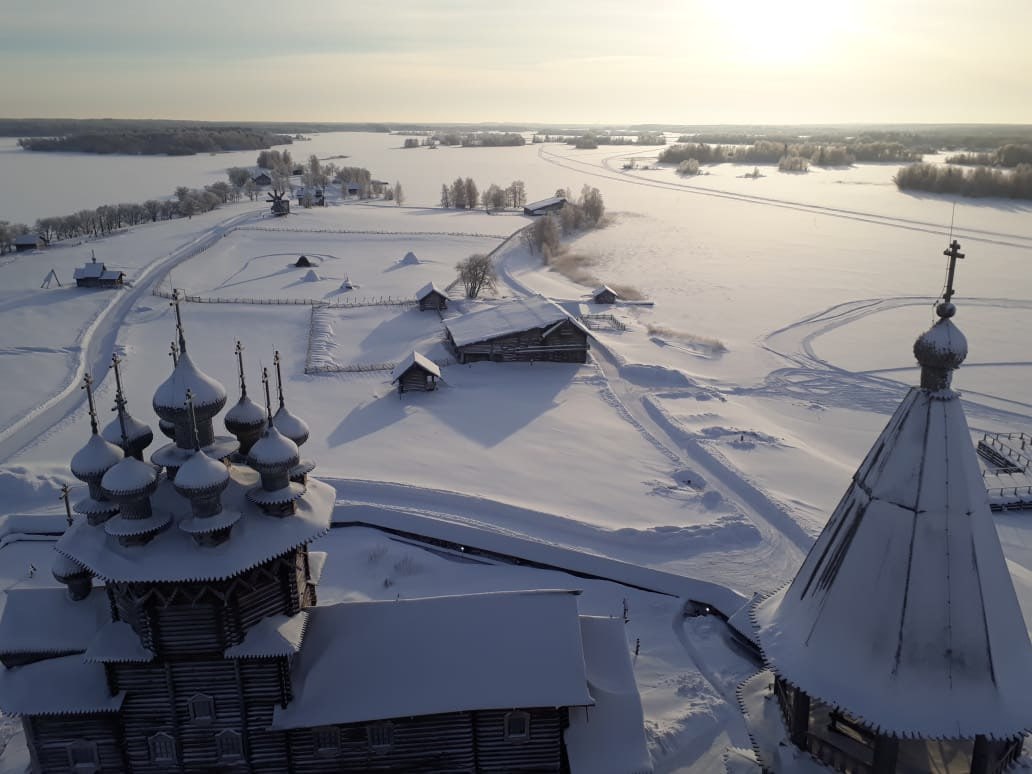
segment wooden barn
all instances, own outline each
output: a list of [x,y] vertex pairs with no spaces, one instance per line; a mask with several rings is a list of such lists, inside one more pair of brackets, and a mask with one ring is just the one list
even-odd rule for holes
[[75,269],[74,276],[77,286],[82,287],[91,287],[112,288],[121,287],[124,283],[124,272],[111,270],[107,270],[105,264],[97,261],[94,255],[91,260],[83,266]]
[[603,285],[592,292],[592,302],[596,304],[614,304],[620,296],[615,290],[606,285]]
[[420,311],[431,310],[443,310],[447,309],[447,297],[445,293],[439,289],[431,282],[419,290],[416,294],[416,300],[418,301]]
[[273,182],[271,177],[266,171],[259,171],[251,177],[253,183],[259,186],[269,186]]
[[18,236],[12,241],[16,252],[23,252],[46,248],[49,244],[49,240],[43,236],[35,233],[27,233]]
[[568,201],[563,197],[552,197],[524,205],[523,211],[525,215],[534,216],[542,215],[557,211],[563,208]]
[[511,300],[447,321],[446,325],[447,341],[461,364],[484,360],[497,361],[547,361],[585,363],[587,358],[589,331],[579,322],[570,317],[560,306],[541,296]]
[[440,369],[435,363],[417,352],[413,352],[394,367],[391,375],[392,383],[397,383],[399,394],[408,391],[432,391],[436,389],[436,381],[441,378]]
[[92,436],[72,459],[72,473],[89,485],[89,496],[75,505],[78,517],[55,544],[54,578],[66,587],[8,589],[0,617],[0,712],[21,718],[33,774],[249,771],[267,773],[404,771],[597,773],[597,760],[627,760],[620,770],[650,772],[642,714],[622,620],[579,616],[576,591],[525,591],[318,605],[316,593],[326,555],[307,546],[330,529],[335,490],[309,476],[301,483],[292,477],[300,456],[289,425],[278,412],[245,456],[232,455],[213,438],[212,420],[225,404],[225,390],[192,363],[179,321],[180,352],[172,374],[155,392],[152,404],[162,421],[175,427],[175,443],[151,455],[152,465],[124,454],[99,434],[90,380],[86,380]]

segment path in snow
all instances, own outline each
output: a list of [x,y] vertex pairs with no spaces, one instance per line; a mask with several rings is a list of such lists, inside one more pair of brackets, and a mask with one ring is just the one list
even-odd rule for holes
[[76,363],[63,387],[21,418],[0,432],[0,463],[6,462],[25,448],[39,440],[41,436],[82,405],[85,397],[79,388],[83,375],[89,371],[94,374],[98,388],[108,372],[108,364],[114,348],[118,331],[125,317],[142,298],[150,294],[152,286],[164,281],[168,270],[206,249],[235,228],[264,211],[253,211],[234,216],[220,222],[170,253],[167,257],[148,264],[135,279],[133,285],[113,294],[110,303],[92,320],[84,331],[78,349]]
[[[613,170],[607,164],[608,159],[603,159],[602,164],[572,158],[546,150],[542,144],[538,151],[539,156],[543,161],[584,174],[629,184],[681,192],[689,194],[795,210],[873,224],[942,236],[944,227],[940,224],[861,211],[810,204],[783,199],[722,191],[673,182],[642,178],[629,172]],[[956,228],[953,232],[954,237],[966,241],[974,241],[1024,249],[1032,249],[1032,236],[970,228]]]
[[[763,386],[734,388],[730,394],[759,395],[804,400],[839,408],[857,409],[891,415],[909,388],[906,384],[878,375],[899,371],[915,371],[914,367],[852,371],[834,365],[816,354],[812,342],[835,329],[879,312],[909,306],[929,306],[927,297],[898,297],[892,298],[857,300],[836,305],[768,334],[761,346],[793,365],[768,373]],[[965,410],[969,417],[1008,423],[1029,421],[1028,403],[964,389]],[[982,298],[964,298],[966,307],[1013,308],[1032,309],[1032,301],[1020,299]],[[991,365],[1032,366],[1030,360],[1002,363],[965,363],[965,368]],[[1015,411],[989,404],[986,400],[1013,406]]]

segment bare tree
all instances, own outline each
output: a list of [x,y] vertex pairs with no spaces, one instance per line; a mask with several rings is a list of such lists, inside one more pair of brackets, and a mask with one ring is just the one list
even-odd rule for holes
[[493,210],[504,209],[506,202],[506,195],[505,191],[495,184],[491,184],[481,197],[484,210],[490,213]]
[[466,190],[465,184],[461,177],[456,179],[451,186],[451,197],[452,207],[460,209],[464,209],[467,207]]
[[517,208],[522,207],[526,202],[526,194],[524,181],[516,180],[511,183],[506,192],[511,206]]
[[445,208],[449,208],[451,205],[451,201],[450,192],[447,184],[442,184],[441,191],[440,207]]
[[456,268],[459,274],[459,278],[463,284],[467,298],[476,298],[484,287],[494,288],[495,274],[488,255],[484,254],[474,254],[456,264]]
[[403,205],[405,199],[404,192],[402,186],[397,180],[393,188],[393,197],[396,205],[401,206]]

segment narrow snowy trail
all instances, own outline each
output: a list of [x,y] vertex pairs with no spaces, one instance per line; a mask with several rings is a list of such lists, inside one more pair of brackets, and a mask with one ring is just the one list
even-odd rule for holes
[[[596,342],[591,351],[600,376],[602,397],[652,445],[678,467],[694,469],[706,479],[708,488],[716,490],[728,502],[732,503],[756,526],[762,537],[760,546],[739,550],[723,550],[711,567],[713,579],[740,589],[774,586],[792,575],[812,543],[812,538],[777,504],[735,470],[683,433],[676,438],[667,431],[668,423],[657,421],[651,392],[621,377],[619,363],[608,349]],[[507,264],[506,254],[495,264],[499,279],[516,295],[531,295],[534,291],[515,276]]]
[[[699,186],[643,178],[625,171],[613,170],[606,163],[609,159],[603,159],[601,164],[572,158],[549,151],[542,146],[538,151],[539,157],[545,162],[580,173],[627,184],[679,192],[693,195],[737,201],[744,203],[788,209],[912,231],[943,236],[943,225],[939,224],[869,212],[830,207],[785,199],[721,191]],[[972,228],[956,228],[953,234],[959,239],[1032,250],[1032,236]]]
[[60,389],[0,433],[0,463],[4,463],[35,442],[45,433],[81,405],[85,398],[79,388],[82,378],[88,372],[93,373],[99,386],[106,376],[108,363],[121,325],[126,316],[141,299],[148,296],[155,284],[163,281],[169,270],[213,244],[240,224],[256,218],[262,211],[253,211],[240,214],[221,221],[177,248],[167,256],[144,267],[133,280],[133,285],[115,293],[107,307],[91,321],[82,336],[75,365]]

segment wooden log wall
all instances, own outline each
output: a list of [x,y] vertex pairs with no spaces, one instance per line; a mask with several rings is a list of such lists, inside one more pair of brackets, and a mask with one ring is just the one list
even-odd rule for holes
[[33,771],[57,774],[81,774],[82,770],[74,769],[68,751],[69,744],[81,741],[96,743],[99,763],[104,774],[118,774],[128,771],[122,752],[121,737],[118,731],[119,717],[114,713],[82,715],[40,716],[23,719],[23,725],[30,752]]
[[588,345],[586,333],[567,320],[547,337],[542,337],[546,329],[534,329],[486,341],[454,347],[460,364],[488,360],[499,362],[550,361],[557,362],[586,362]]
[[515,771],[562,772],[562,733],[567,724],[565,708],[540,708],[525,710],[530,716],[530,733],[528,739],[521,741],[510,741],[505,738],[505,718],[507,710],[482,711],[475,713],[475,728],[478,772],[510,772]]

